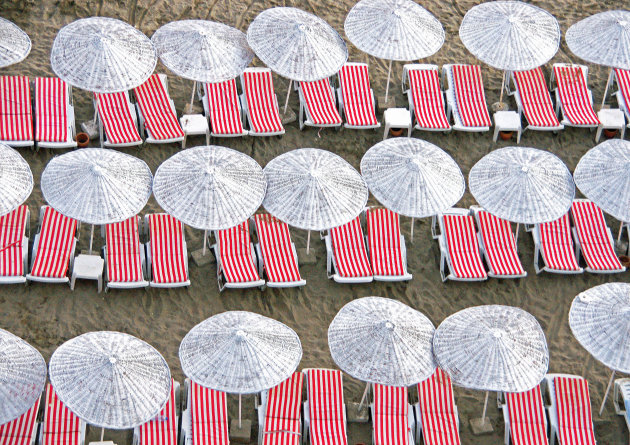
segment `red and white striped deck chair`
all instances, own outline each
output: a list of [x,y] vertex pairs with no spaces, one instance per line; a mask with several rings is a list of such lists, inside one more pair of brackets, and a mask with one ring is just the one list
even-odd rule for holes
[[73,148],[77,146],[75,139],[76,135],[74,108],[72,104],[72,89],[67,83],[57,77],[37,77],[35,81],[35,140],[38,147],[55,149],[66,148]]
[[510,222],[501,218],[495,216],[486,211],[482,208],[477,206],[472,206],[471,210],[479,228],[478,237],[482,255],[485,259],[489,269],[488,276],[498,278],[516,278],[523,277],[527,275],[526,271],[524,270],[517,251],[516,239]]
[[373,445],[414,445],[414,429],[415,425],[413,412],[410,408],[408,401],[407,387],[397,387],[373,384],[373,402],[371,406],[373,429]]
[[76,240],[77,221],[65,216],[48,206],[42,206],[40,213],[40,226],[39,233],[35,236],[33,245],[31,271],[26,277],[29,281],[37,281],[49,283],[68,283],[73,262],[77,239]]
[[556,97],[556,114],[559,110],[562,116],[561,123],[567,126],[594,128],[600,124],[598,117],[593,108],[592,92],[588,88],[587,83],[588,67],[581,65],[562,64],[558,63],[553,65],[552,84],[555,79],[556,87],[555,91]]
[[168,91],[168,82],[166,74],[153,74],[145,83],[134,89],[134,93],[139,119],[141,133],[146,133],[146,142],[156,144],[182,142],[184,139],[184,133],[178,121],[175,106],[173,101],[170,97]]
[[[488,276],[483,264],[478,243],[478,238],[473,217],[468,209],[453,208],[444,213],[437,215],[433,222],[435,232],[436,219],[440,229],[440,234],[434,236],[438,241],[441,254],[440,263],[440,271],[443,282],[448,279],[458,281],[479,281],[486,280]],[[448,276],[444,267],[448,267]]]
[[167,214],[150,214],[145,216],[146,225],[148,229],[149,239],[146,244],[148,269],[150,276],[149,286],[161,288],[180,287],[190,285],[189,276],[187,246],[184,233],[184,227],[182,222]]
[[138,130],[135,107],[131,104],[128,91],[114,93],[95,93],[95,100],[98,111],[100,137],[101,141],[101,146],[108,147],[126,147],[140,145],[142,144],[142,139]]
[[0,284],[13,284],[26,282],[25,276],[28,265],[28,238],[26,235],[26,230],[29,224],[29,211],[27,205],[21,205],[16,209],[9,213],[0,217]]
[[302,391],[304,376],[303,372],[295,372],[287,380],[261,394],[261,404],[258,408],[259,424],[259,430],[258,445],[302,445],[302,423],[301,419]]
[[305,434],[309,435],[311,445],[347,445],[347,439],[345,409],[343,393],[343,383],[342,372],[338,370],[322,369],[304,369],[307,386],[307,400],[304,407],[305,421]]
[[367,283],[373,281],[373,273],[369,261],[363,232],[360,221],[360,216],[350,222],[341,226],[330,229],[324,237],[327,251],[327,273],[328,277],[339,283]]
[[[451,127],[446,116],[444,94],[441,89],[437,65],[419,64],[407,64],[403,66],[403,79],[402,81],[403,93],[407,93],[409,105],[409,109],[415,121],[414,129],[429,131],[450,131]],[[406,89],[407,83],[409,87]]]
[[[576,257],[568,213],[557,220],[546,223],[538,224],[533,228],[532,233],[535,245],[534,262],[535,269],[537,274],[543,271],[554,273],[567,274],[583,273],[583,269],[580,267]],[[542,257],[544,264],[542,268],[539,265],[539,258]]]
[[202,102],[205,114],[208,118],[210,124],[211,136],[218,137],[235,137],[248,135],[248,131],[243,128],[242,108],[238,93],[235,78],[224,82],[216,83],[208,83],[204,84],[204,94],[202,97]]
[[432,376],[417,385],[419,402],[415,406],[417,423],[416,440],[418,444],[422,435],[425,445],[460,445],[458,410],[454,399],[452,382],[449,376],[438,367]]
[[456,130],[470,132],[479,132],[488,131],[492,125],[487,106],[482,76],[480,67],[476,65],[470,65],[450,64],[443,66],[443,75],[446,79],[448,84],[448,90],[446,91],[447,105],[447,117],[453,116],[454,123],[452,127]]
[[0,76],[0,142],[15,147],[34,147],[33,134],[33,122],[31,98],[30,81],[28,77],[22,76]]
[[548,390],[550,405],[548,409],[550,427],[550,444],[554,445],[557,436],[560,445],[596,445],[594,432],[588,382],[583,378],[575,375],[557,374],[546,374],[544,381],[545,385]]
[[187,379],[186,383],[187,393],[187,407],[182,416],[182,445],[229,445],[229,431],[226,393],[224,392],[207,388]]
[[346,122],[344,128],[363,129],[370,129],[379,128],[380,124],[377,120],[376,116],[375,101],[374,94],[370,84],[368,69],[367,64],[361,63],[347,63],[339,70],[338,77],[340,87],[337,91],[339,104],[339,115],[344,114]]
[[551,97],[546,84],[544,75],[541,66],[532,70],[526,71],[516,71],[511,73],[511,78],[515,87],[514,96],[520,116],[525,115],[528,125],[525,129],[541,131],[555,131],[562,130],[564,127],[559,121],[555,112]]
[[627,128],[630,128],[630,70],[616,68],[612,70],[613,82],[616,82],[619,89],[615,94],[619,108],[624,112],[628,123]]
[[133,445],[178,445],[178,428],[177,405],[177,399],[179,392],[179,383],[173,380],[169,399],[164,407],[156,417],[134,429]]
[[220,292],[225,288],[240,288],[263,287],[265,282],[259,275],[254,247],[251,241],[249,226],[249,219],[234,227],[223,230],[215,231],[216,244],[214,245],[215,255],[217,259],[217,274]]
[[104,226],[106,244],[104,248],[107,282],[106,291],[110,288],[125,289],[146,287],[150,284],[144,278],[145,258],[144,245],[140,243],[139,234],[139,216],[135,216],[124,221]]
[[368,251],[371,265],[374,276],[374,280],[381,281],[402,281],[411,280],[412,276],[407,270],[407,265],[406,248],[404,236],[400,232],[399,214],[384,208],[366,208],[367,230],[368,234],[367,239]]
[[302,279],[299,271],[297,254],[294,243],[291,241],[289,228],[287,224],[269,214],[256,214],[254,218],[258,242],[256,246],[259,260],[259,274],[262,278],[263,270],[267,278],[267,287],[293,287],[306,285],[306,281]]
[[586,270],[593,273],[609,273],[624,272],[625,270],[615,253],[614,246],[614,240],[610,230],[606,223],[602,209],[589,200],[578,199],[573,202],[571,210],[571,214],[574,224],[574,232],[577,249],[576,254],[578,261],[582,255],[587,265]]
[[244,113],[247,117],[249,125],[249,134],[255,136],[264,136],[283,135],[285,131],[280,118],[277,97],[274,90],[272,74],[270,68],[247,68],[241,76],[241,80],[243,93],[241,97]]
[[301,131],[305,125],[316,127],[335,127],[339,128],[342,124],[342,120],[336,105],[334,90],[329,79],[325,78],[317,81],[309,82],[298,82],[298,92],[300,100],[299,123]]
[[48,384],[46,390],[44,414],[40,436],[39,445],[84,445],[86,432],[86,424],[68,408],[60,400],[50,384]]
[[37,416],[40,404],[40,398],[38,398],[32,407],[25,413],[16,419],[0,426],[0,445],[34,445],[36,440],[37,424]]
[[505,403],[501,406],[503,413],[505,424],[505,445],[510,445],[510,437],[513,445],[548,445],[547,430],[547,420],[540,385],[537,385],[531,390],[519,393],[505,393]]

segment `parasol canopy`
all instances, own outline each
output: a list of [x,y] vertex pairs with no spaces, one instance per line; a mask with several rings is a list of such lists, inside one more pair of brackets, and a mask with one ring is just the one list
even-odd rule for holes
[[344,306],[336,315],[328,329],[328,343],[333,360],[345,372],[353,377],[366,382],[392,386],[409,386],[424,380],[433,374],[436,367],[432,350],[432,341],[435,329],[430,320],[423,314],[396,300],[378,297],[364,297],[352,301]]
[[6,67],[24,60],[30,52],[31,48],[31,41],[28,35],[14,23],[6,19],[0,17],[0,67]]
[[472,167],[469,174],[469,186],[471,192],[479,204],[495,216],[514,222],[526,224],[535,224],[556,220],[568,212],[574,198],[575,188],[571,174],[565,164],[556,156],[550,152],[528,147],[507,147],[491,151]]
[[230,228],[244,221],[256,211],[262,202],[266,191],[266,180],[261,167],[254,159],[233,149],[219,146],[198,146],[178,152],[160,165],[156,172],[153,189],[156,200],[164,210],[187,225],[202,230],[218,230]]
[[450,155],[437,146],[426,141],[414,138],[391,138],[378,143],[368,150],[361,160],[361,172],[371,192],[378,201],[390,210],[409,217],[418,218],[432,216],[453,206],[462,196],[465,190],[465,180],[459,167]]
[[325,230],[345,224],[357,217],[364,208],[368,197],[368,189],[360,174],[345,160],[332,152],[315,148],[303,148],[290,151],[271,160],[264,169],[268,182],[267,193],[262,204],[268,212],[288,224],[304,230]]
[[285,324],[258,314],[242,311],[228,311],[213,316],[193,327],[183,339],[179,349],[179,356],[184,374],[200,385],[229,393],[248,394],[256,393],[273,387],[290,377],[299,364],[302,356],[302,346],[296,333]]
[[17,418],[33,407],[34,403],[40,397],[46,381],[46,364],[41,354],[27,342],[5,330],[0,329],[0,426]]
[[52,355],[49,366],[50,381],[60,399],[74,413],[89,424],[105,428],[118,429],[130,429],[145,423],[158,415],[170,396],[171,384],[171,376],[167,363],[157,350],[147,343],[133,336],[118,332],[101,331],[85,333],[62,344]]
[[77,20],[61,28],[54,41],[51,52],[51,66],[56,75],[63,80],[73,86],[98,93],[109,93],[125,91],[136,87],[144,83],[154,71],[157,61],[157,53],[150,39],[134,27],[120,20],[106,17],[93,17]]
[[24,202],[31,194],[33,187],[33,176],[30,168],[27,162],[17,151],[5,144],[0,143],[0,216],[4,215],[14,210]]

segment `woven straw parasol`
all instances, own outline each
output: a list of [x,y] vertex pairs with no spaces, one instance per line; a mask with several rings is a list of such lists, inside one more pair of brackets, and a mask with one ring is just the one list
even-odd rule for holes
[[30,168],[27,162],[17,151],[5,144],[0,143],[0,216],[4,215],[14,210],[26,200],[32,192],[33,186],[33,176]]
[[157,62],[157,53],[150,39],[137,29],[130,25],[117,19],[102,17],[92,17],[77,20],[61,28],[54,41],[51,53],[51,66],[56,75],[73,86],[97,93],[109,93],[129,90],[143,84],[153,72]]
[[601,416],[616,371],[624,373],[630,373],[630,283],[607,283],[602,285],[596,286],[581,293],[574,298],[569,314],[569,324],[575,337],[586,350],[598,360],[611,369],[612,373],[600,410]]
[[120,429],[134,428],[154,418],[166,403],[170,395],[171,385],[171,375],[166,361],[158,351],[146,342],[130,335],[118,332],[102,331],[85,333],[60,345],[50,358],[49,369],[50,381],[60,399],[74,413],[86,422],[103,428]]
[[28,35],[15,24],[8,20],[0,17],[0,67],[6,67],[24,60],[30,52],[31,48],[31,41]]
[[375,57],[390,60],[386,92],[387,101],[392,61],[409,61],[429,57],[438,51],[444,43],[445,34],[441,23],[427,10],[412,0],[362,0],[357,2],[347,15],[344,25],[345,32],[349,40],[360,50]]
[[40,397],[46,381],[46,364],[41,354],[27,342],[7,331],[0,329],[0,426],[19,417],[33,407],[36,400]]

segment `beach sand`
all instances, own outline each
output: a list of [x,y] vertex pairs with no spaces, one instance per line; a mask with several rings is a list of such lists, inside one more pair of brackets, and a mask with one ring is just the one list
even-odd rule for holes
[[[417,221],[413,243],[409,242],[409,218],[400,218],[406,235],[409,269],[415,277],[409,283],[374,283],[366,285],[339,285],[326,278],[325,245],[314,236],[311,246],[317,264],[300,266],[307,283],[304,288],[281,290],[251,290],[218,292],[215,263],[204,267],[190,266],[191,287],[177,290],[124,290],[98,294],[93,281],[78,281],[74,293],[65,285],[39,284],[4,286],[0,289],[0,326],[27,340],[48,359],[57,346],[65,341],[84,332],[99,330],[123,331],[148,341],[165,356],[176,379],[184,382],[177,353],[181,339],[196,323],[225,310],[248,310],[280,320],[298,332],[304,351],[301,367],[335,367],[327,346],[327,328],[337,311],[352,299],[373,295],[397,299],[425,313],[436,326],[448,315],[470,306],[495,303],[518,306],[532,313],[539,320],[546,334],[550,352],[550,372],[576,374],[589,379],[596,434],[599,445],[628,443],[628,432],[621,417],[615,415],[610,399],[603,416],[597,415],[610,371],[581,347],[572,335],[568,323],[569,304],[577,293],[601,283],[629,280],[629,275],[536,275],[533,266],[534,247],[530,233],[521,232],[518,250],[529,276],[519,280],[491,280],[481,283],[441,283],[438,245],[430,236],[430,220]],[[2,74],[51,75],[49,56],[52,42],[59,28],[77,18],[101,14],[130,22],[150,36],[160,26],[174,19],[199,18],[220,21],[246,31],[248,25],[261,10],[274,6],[295,6],[323,17],[344,36],[343,21],[353,2],[349,0],[254,1],[224,0],[197,1],[137,0],[126,1],[6,0],[2,2],[2,16],[14,21],[32,37],[33,49],[26,61],[2,70]],[[291,123],[283,137],[225,139],[212,141],[248,154],[263,166],[277,155],[298,147],[315,147],[332,150],[358,168],[363,153],[382,138],[382,131],[324,130],[319,138],[317,130],[299,131],[297,123]],[[465,11],[479,2],[459,0],[443,1],[434,0],[421,2],[445,25],[446,42],[441,50],[424,62],[440,65],[453,62],[478,63],[459,41],[458,28]],[[559,134],[525,132],[520,145],[546,149],[562,157],[572,172],[581,156],[594,145],[594,134],[587,130],[567,128]],[[447,135],[415,132],[413,136],[426,139],[450,152],[466,176],[473,164],[488,152],[507,143],[492,144],[492,133],[470,134],[455,132]],[[475,438],[468,425],[469,419],[481,416],[484,393],[455,387],[463,443],[498,444],[503,442],[504,423],[500,411],[490,402],[489,413],[495,433]],[[606,10],[627,8],[627,1],[580,0],[566,1],[543,0],[531,2],[553,13],[559,20],[563,34],[571,24],[591,14]],[[35,232],[39,205],[44,204],[39,186],[40,174],[53,155],[45,150],[36,153],[21,148],[34,173],[36,185],[27,203],[31,211],[31,240]],[[372,85],[378,97],[384,94],[388,62],[369,57],[349,44],[350,60],[369,62]],[[145,160],[154,173],[159,164],[179,150],[176,144],[123,150]],[[175,77],[159,64],[156,71],[169,73],[170,92],[180,113],[190,96],[192,82]],[[482,65],[488,105],[498,101],[502,73]],[[92,118],[93,110],[90,93],[74,89],[77,124]],[[608,69],[589,65],[589,81],[596,103],[601,101]],[[370,425],[351,424],[349,428],[349,443],[371,442]],[[345,401],[359,401],[364,385],[345,375]],[[399,106],[407,106],[407,98],[400,93],[401,63],[394,63],[392,92]],[[553,62],[582,62],[569,52],[564,40]],[[189,251],[201,247],[202,232],[186,228]],[[119,444],[131,444],[131,432],[109,432],[105,435]],[[274,76],[276,92],[283,103],[288,80]],[[306,246],[306,232],[292,229],[292,238],[299,248]],[[244,398],[244,417],[254,420],[253,397]],[[87,249],[89,231],[83,226],[79,249]],[[466,207],[475,203],[468,191],[457,206]],[[162,210],[151,198],[143,214]],[[236,415],[237,397],[229,398],[231,419]],[[92,427],[87,440],[98,440],[98,431]],[[191,138],[189,146],[204,144],[203,138]],[[297,112],[298,100],[294,93],[289,104]],[[619,223],[609,220],[615,234]],[[99,235],[94,245],[103,246]]]

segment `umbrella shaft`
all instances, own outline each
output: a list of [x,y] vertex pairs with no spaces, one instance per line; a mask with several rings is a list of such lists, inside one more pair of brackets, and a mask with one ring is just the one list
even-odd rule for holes
[[93,240],[94,230],[94,226],[92,223],[91,228],[90,240],[89,247],[89,253],[91,256],[92,252]]
[[607,399],[607,397],[611,388],[615,374],[615,371],[613,370],[609,381],[607,387],[599,412],[600,417],[601,416]]
[[412,217],[411,221],[410,242],[413,243],[414,233],[414,226],[415,218]]
[[242,396],[243,395],[239,394],[239,429],[243,428],[242,427],[241,422],[241,404]]
[[194,81],[193,86],[191,97],[190,106],[192,112],[192,108],[194,100],[194,96],[196,88],[197,83],[198,82]]
[[101,434],[100,441],[102,442],[104,438],[104,428],[101,429]]
[[307,248],[306,252],[308,256],[309,253],[310,247],[310,232],[311,234],[310,230],[308,230],[307,241]]
[[502,100],[505,87],[506,72],[504,70],[502,77],[502,84],[500,94],[500,98],[499,103],[502,103]]
[[358,412],[360,412],[364,403],[365,403],[368,395],[370,383],[366,383],[366,387],[364,391],[363,395],[358,408]]
[[487,407],[488,399],[489,395],[489,391],[486,391],[484,405],[483,413],[482,418],[482,424],[485,423]]
[[205,256],[206,252],[207,234],[207,230],[204,231],[203,241],[202,256]]
[[389,101],[388,100],[388,95],[390,80],[391,70],[392,66],[392,62],[390,59],[388,70],[388,74],[386,88],[385,98],[385,102]]
[[519,230],[520,228],[520,223],[517,223],[515,235],[515,245],[517,245],[518,241]]
[[604,107],[608,91],[611,82],[612,76],[612,67],[608,77],[601,105],[601,109],[602,108]]
[[293,80],[291,79],[288,87],[287,96],[285,102],[284,111],[285,115],[287,111],[290,94]]

